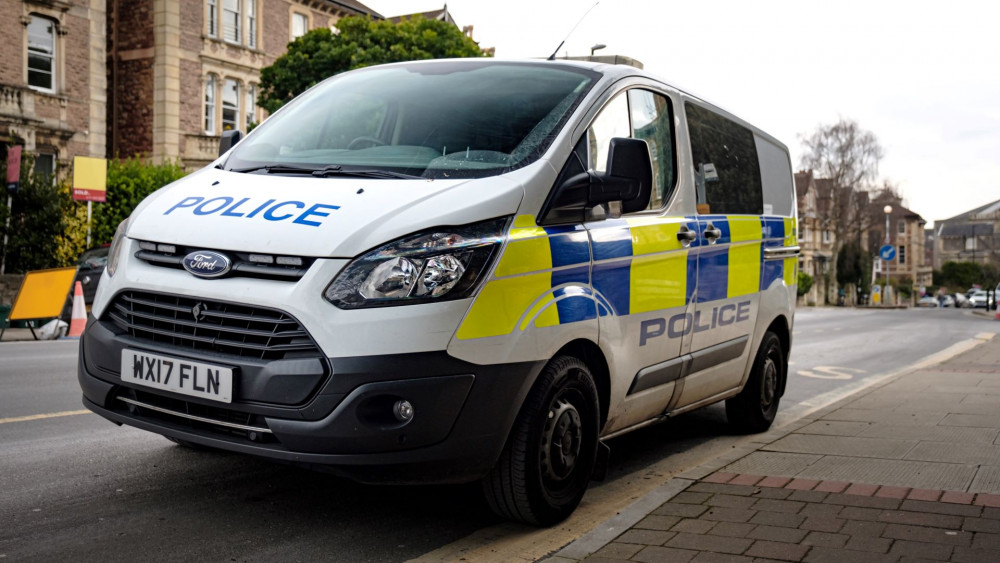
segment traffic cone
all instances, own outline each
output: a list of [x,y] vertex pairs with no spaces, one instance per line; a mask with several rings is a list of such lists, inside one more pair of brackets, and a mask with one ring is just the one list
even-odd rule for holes
[[67,336],[69,338],[79,338],[83,333],[86,325],[87,317],[83,293],[82,285],[80,281],[75,282],[73,305],[70,327]]

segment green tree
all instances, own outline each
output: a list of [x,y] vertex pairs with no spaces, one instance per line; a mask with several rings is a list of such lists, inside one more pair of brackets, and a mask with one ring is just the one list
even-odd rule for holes
[[799,297],[806,295],[812,287],[814,281],[812,276],[803,272],[800,270],[797,277],[797,293]]
[[108,164],[107,189],[106,203],[95,205],[92,227],[93,245],[110,243],[119,224],[126,219],[144,198],[164,186],[184,176],[186,173],[179,163],[170,161],[160,164],[152,164],[137,157],[124,160],[110,160]]
[[941,271],[936,273],[933,281],[935,285],[946,286],[951,292],[963,292],[972,286],[973,284],[980,283],[982,276],[982,268],[980,264],[967,261],[962,262],[947,262],[942,265]]
[[327,28],[317,28],[291,42],[286,53],[269,66],[262,69],[258,105],[272,113],[299,94],[328,77],[350,70],[385,63],[426,59],[476,57],[486,56],[476,43],[452,24],[419,16],[396,23],[384,20],[376,21],[364,16],[352,16],[340,19],[336,24],[336,34]]
[[[57,251],[58,239],[64,229],[64,220],[62,215],[63,195],[58,185],[47,175],[22,172],[19,191],[13,196],[11,208],[7,209],[5,192],[0,199],[0,246],[5,233],[9,239],[5,249],[0,249],[5,255],[5,273],[19,273],[58,266]],[[33,158],[26,154],[22,159],[21,171],[32,170]],[[3,162],[0,174],[5,178],[7,162]],[[4,232],[9,214],[10,219],[9,230]]]

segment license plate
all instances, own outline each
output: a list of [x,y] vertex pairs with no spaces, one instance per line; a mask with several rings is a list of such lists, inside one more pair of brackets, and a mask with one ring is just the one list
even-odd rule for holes
[[178,358],[125,349],[122,353],[121,376],[123,382],[231,404],[232,396],[233,369],[226,367]]

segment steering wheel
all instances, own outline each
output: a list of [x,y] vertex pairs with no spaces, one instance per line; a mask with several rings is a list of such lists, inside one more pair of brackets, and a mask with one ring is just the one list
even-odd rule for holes
[[386,145],[384,142],[376,138],[368,136],[359,136],[350,141],[347,146],[347,150],[354,150],[361,147],[356,146],[361,145],[365,143],[369,143],[371,147],[380,146]]

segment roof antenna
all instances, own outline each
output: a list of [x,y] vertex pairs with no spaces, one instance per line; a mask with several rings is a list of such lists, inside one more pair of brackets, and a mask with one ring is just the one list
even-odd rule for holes
[[594,8],[599,4],[599,0],[589,9],[588,9],[573,27],[567,35],[560,43],[555,50],[547,59],[547,60],[551,61],[556,59],[556,55],[565,42],[571,35],[579,25]]

